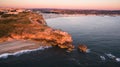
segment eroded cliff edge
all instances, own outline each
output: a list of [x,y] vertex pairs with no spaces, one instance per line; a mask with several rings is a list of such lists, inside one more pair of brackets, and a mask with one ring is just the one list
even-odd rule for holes
[[[43,17],[41,17],[43,16],[36,13],[30,12],[21,12],[18,14],[2,14],[0,20],[0,42],[3,42],[15,40],[29,40],[34,41],[42,44],[38,44],[33,46],[31,46],[37,48],[41,46],[57,46],[61,48],[65,48],[71,51],[74,47],[72,44],[72,39],[71,35],[66,32],[64,32],[60,30],[52,29],[51,27],[47,26],[47,25]],[[20,50],[24,48],[24,49],[28,49],[28,47],[23,47],[18,49]],[[34,48],[30,48],[32,49]],[[4,53],[3,51],[2,53]]]

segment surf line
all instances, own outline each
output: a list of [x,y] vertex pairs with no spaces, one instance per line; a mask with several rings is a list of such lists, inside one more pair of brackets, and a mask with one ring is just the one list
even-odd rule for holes
[[9,57],[10,56],[19,56],[23,54],[32,52],[40,50],[43,50],[47,48],[50,48],[52,46],[42,46],[36,49],[28,50],[23,50],[13,53],[5,53],[0,55],[0,58],[5,59]]

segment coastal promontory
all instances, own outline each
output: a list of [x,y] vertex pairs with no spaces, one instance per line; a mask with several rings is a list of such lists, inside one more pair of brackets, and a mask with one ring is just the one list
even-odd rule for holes
[[[42,15],[37,13],[35,13],[29,10],[21,9],[1,9],[2,11],[0,13],[0,47],[1,51],[0,49],[0,54],[10,52],[15,52],[21,50],[32,49],[39,48],[41,46],[57,46],[61,48],[65,48],[69,50],[71,50],[75,47],[72,44],[72,39],[71,35],[66,32],[60,31],[62,30],[52,29],[51,27],[47,26],[47,24],[44,19]],[[21,46],[21,45],[24,40],[24,43],[29,41],[36,44],[33,45],[29,45],[25,44]],[[15,46],[10,46],[9,44],[14,42],[18,42],[19,43],[15,43],[18,45],[12,44]],[[6,44],[7,42],[8,44]],[[10,49],[7,49],[8,48]]]

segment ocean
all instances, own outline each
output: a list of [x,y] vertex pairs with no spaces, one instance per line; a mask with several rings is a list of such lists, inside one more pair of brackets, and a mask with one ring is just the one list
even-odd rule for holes
[[[75,48],[72,53],[71,51],[70,53],[65,50],[66,49],[61,49],[57,47],[41,48],[37,50],[23,52],[16,54],[8,54],[0,55],[0,67],[102,67],[120,67],[120,16],[101,16],[89,15],[85,16],[81,15],[82,16],[77,16],[61,17],[46,19],[47,25],[55,29],[60,29],[67,32],[72,35],[73,41],[73,45],[75,45]],[[80,44],[84,44],[88,46],[89,52],[87,53],[82,53],[78,52],[77,47]]]

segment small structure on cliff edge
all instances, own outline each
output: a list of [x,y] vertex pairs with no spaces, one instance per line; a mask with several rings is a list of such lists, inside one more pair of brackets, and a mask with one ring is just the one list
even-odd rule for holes
[[78,45],[78,50],[81,52],[86,53],[88,49],[86,45],[82,44]]

